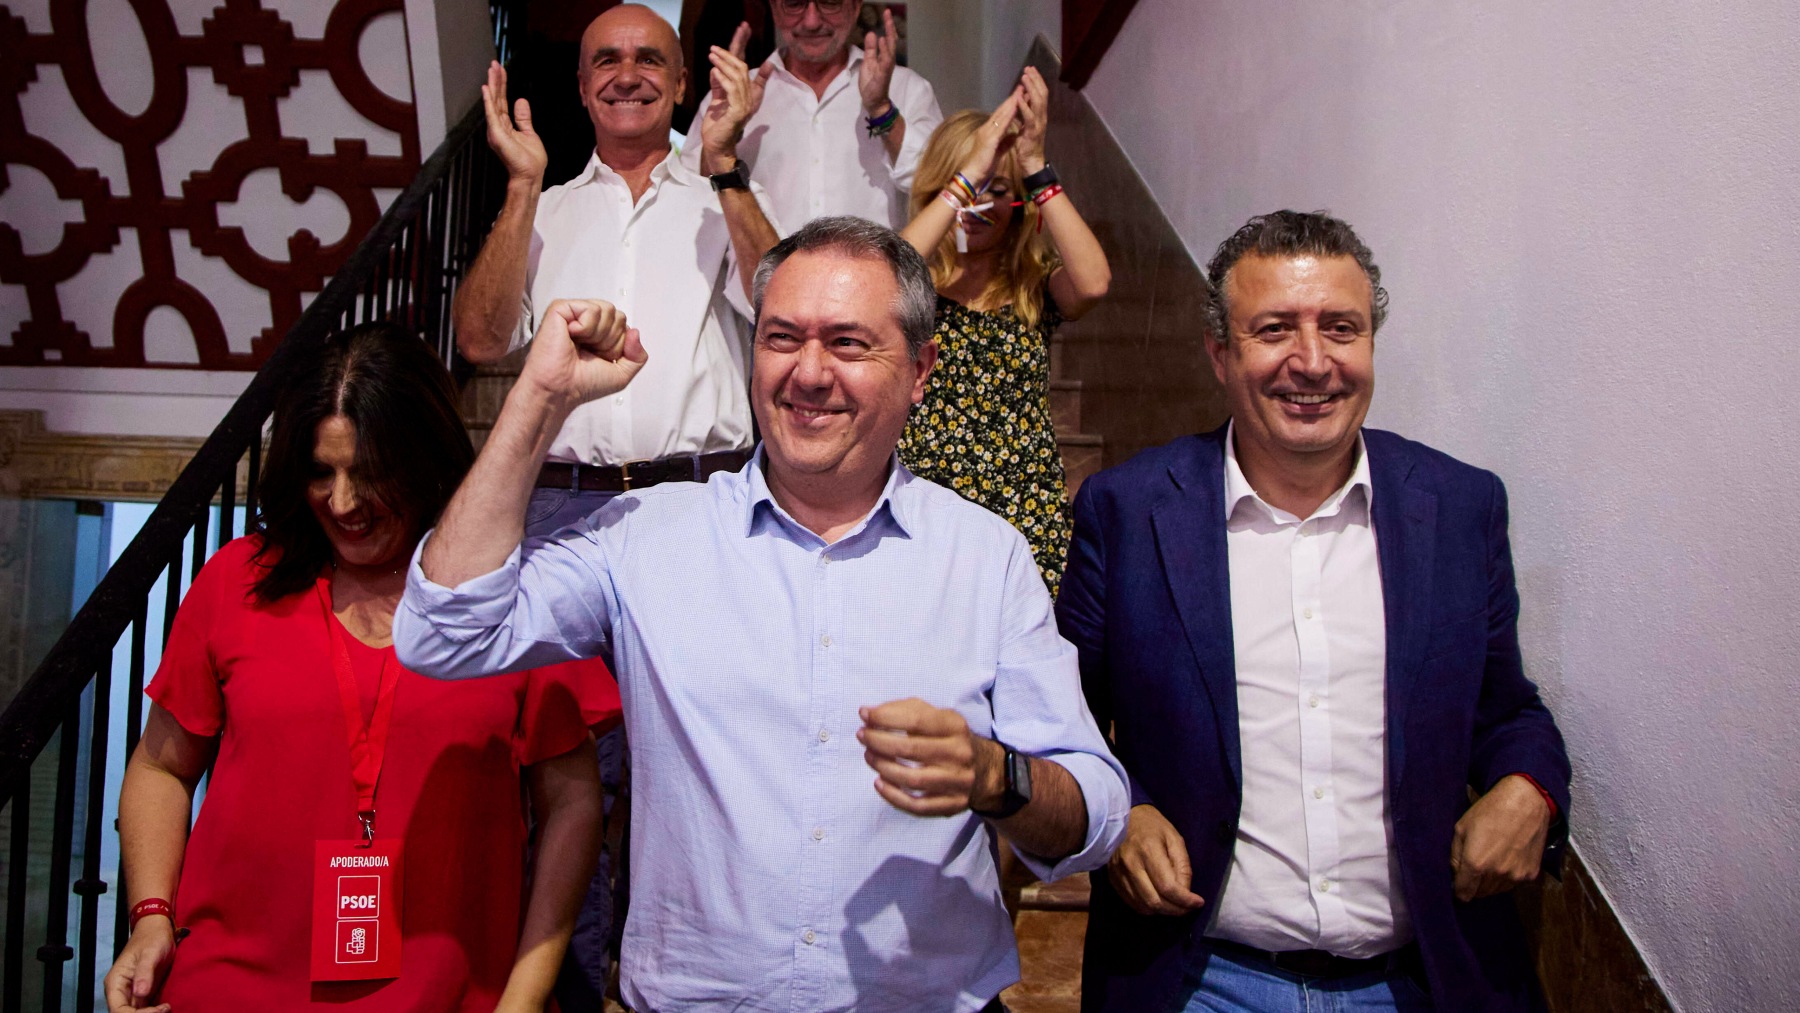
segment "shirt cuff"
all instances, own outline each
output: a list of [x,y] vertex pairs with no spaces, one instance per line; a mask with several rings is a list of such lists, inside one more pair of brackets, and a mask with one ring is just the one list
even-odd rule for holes
[[1513,776],[1519,776],[1527,780],[1543,799],[1549,809],[1552,822],[1556,820],[1559,815],[1559,807],[1551,794],[1529,774],[1522,772],[1513,772]]
[[1128,810],[1128,794],[1121,774],[1100,757],[1078,751],[1038,757],[1056,763],[1069,772],[1082,792],[1087,814],[1087,835],[1080,850],[1052,864],[1016,848],[1015,852],[1024,864],[1043,882],[1052,882],[1076,873],[1092,871],[1104,865],[1123,838]]
[[460,644],[502,625],[507,619],[517,596],[522,547],[515,547],[501,566],[492,572],[472,578],[452,588],[435,583],[424,574],[420,561],[433,532],[426,534],[416,549],[410,566],[402,605],[447,639]]

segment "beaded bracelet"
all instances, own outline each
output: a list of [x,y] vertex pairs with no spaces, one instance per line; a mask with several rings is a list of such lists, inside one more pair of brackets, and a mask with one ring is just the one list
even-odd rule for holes
[[865,118],[865,125],[868,136],[872,138],[884,135],[892,131],[898,120],[900,115],[898,108],[890,100],[887,110],[879,115]]

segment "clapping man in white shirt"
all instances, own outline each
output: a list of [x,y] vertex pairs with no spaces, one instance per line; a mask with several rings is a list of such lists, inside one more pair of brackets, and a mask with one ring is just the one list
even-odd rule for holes
[[[454,309],[459,350],[470,362],[489,363],[526,344],[554,299],[600,298],[629,312],[653,358],[629,389],[574,409],[548,447],[525,518],[530,534],[547,534],[592,513],[620,492],[672,481],[702,481],[712,473],[739,469],[750,455],[752,430],[747,391],[749,282],[758,260],[778,239],[735,148],[750,110],[750,69],[723,49],[712,52],[712,98],[696,120],[698,160],[691,169],[673,152],[669,139],[672,113],[686,86],[675,29],[645,6],[624,3],[595,18],[582,35],[577,82],[597,138],[594,155],[574,180],[542,190],[547,157],[523,98],[508,117],[505,70],[493,64],[483,91],[489,143],[509,172],[505,203],[483,248],[458,291]],[[584,973],[566,977],[559,990],[566,1002],[583,982],[596,994],[606,981],[611,923],[610,856],[604,854],[570,948],[570,961]],[[603,784],[617,786],[623,742],[616,732],[597,739]]]
[[[896,65],[898,36],[892,12],[883,10],[883,33],[866,32],[861,48],[850,43],[862,6],[861,0],[770,0],[779,49],[754,75],[751,91],[752,111],[739,152],[758,168],[758,178],[767,187],[777,220],[790,231],[821,215],[854,215],[899,229],[907,220],[906,203],[921,153],[942,118],[931,84],[917,73]],[[698,116],[683,149],[690,166],[696,166],[703,125]],[[751,34],[748,23],[738,27],[730,51],[741,58]]]

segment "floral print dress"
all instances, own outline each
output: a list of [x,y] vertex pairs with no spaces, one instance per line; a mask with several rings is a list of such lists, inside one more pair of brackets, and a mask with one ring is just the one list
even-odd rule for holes
[[938,302],[936,339],[941,350],[922,402],[914,408],[898,449],[902,461],[914,474],[945,486],[1010,521],[1025,536],[1052,596],[1058,591],[1070,535],[1070,519],[1065,497],[1065,474],[1049,405],[1049,355],[1051,334],[1062,319],[1047,291],[1040,322],[1028,327],[1009,306],[991,311],[977,311],[940,295]]

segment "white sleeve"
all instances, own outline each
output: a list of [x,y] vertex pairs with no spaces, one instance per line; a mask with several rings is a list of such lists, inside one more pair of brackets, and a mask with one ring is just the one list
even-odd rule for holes
[[913,179],[920,159],[931,135],[943,119],[933,88],[925,78],[907,68],[896,67],[890,89],[890,98],[900,110],[906,125],[901,149],[890,168],[890,176],[897,190],[903,194],[910,194]]

